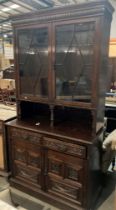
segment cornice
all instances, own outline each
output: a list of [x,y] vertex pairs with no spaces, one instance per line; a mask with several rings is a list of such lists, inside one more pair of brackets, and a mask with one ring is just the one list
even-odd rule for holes
[[32,13],[25,15],[16,16],[12,17],[12,24],[15,25],[24,23],[24,24],[36,22],[40,23],[41,22],[43,23],[44,21],[49,22],[60,20],[62,19],[62,20],[81,17],[86,17],[102,15],[105,13],[107,13],[112,19],[113,8],[110,3],[106,0],[97,0],[99,1],[95,1],[81,4],[74,5],[72,6],[58,7],[60,8],[42,10],[35,13]]

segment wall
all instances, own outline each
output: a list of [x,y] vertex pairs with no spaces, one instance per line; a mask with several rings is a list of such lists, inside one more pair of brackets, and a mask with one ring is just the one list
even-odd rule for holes
[[113,16],[113,18],[111,26],[111,30],[110,37],[112,38],[116,38],[116,0],[109,0],[112,4],[115,10]]

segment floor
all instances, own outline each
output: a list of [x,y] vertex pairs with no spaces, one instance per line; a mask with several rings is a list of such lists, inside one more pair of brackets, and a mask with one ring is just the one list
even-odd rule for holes
[[[50,205],[35,198],[31,196],[20,191],[10,187],[8,182],[7,181],[5,177],[0,176],[0,210],[16,210],[14,209],[23,210],[60,210]],[[13,208],[8,208],[9,206],[4,207],[4,203],[1,204],[1,200],[6,203],[10,205],[11,206],[15,207],[15,209]],[[21,206],[16,206],[15,204],[20,202]]]
[[[15,207],[13,204],[11,197],[9,185],[6,179],[7,178],[0,177],[0,210],[15,210]],[[18,206],[16,209],[23,210],[27,210],[22,207]]]
[[107,174],[106,181],[107,184],[106,185],[99,196],[99,198],[97,202],[95,210],[116,210],[116,172],[111,172],[110,170]]
[[[0,200],[10,205],[11,206],[14,206],[16,209],[21,210],[58,210],[58,209],[33,197],[19,191],[10,187],[6,179],[2,177],[0,177]],[[107,175],[106,181],[107,185],[104,188],[100,194],[99,198],[97,202],[95,210],[116,210],[116,191],[115,187],[116,183],[116,172],[109,171]],[[9,209],[8,207],[6,208],[1,207],[2,203],[0,206],[0,210],[16,210],[13,208]],[[14,203],[18,203],[18,199],[20,199],[21,203],[20,201],[21,206],[17,206],[13,205],[14,201],[16,202]],[[21,194],[21,198],[20,196]],[[25,196],[25,200],[24,198]]]

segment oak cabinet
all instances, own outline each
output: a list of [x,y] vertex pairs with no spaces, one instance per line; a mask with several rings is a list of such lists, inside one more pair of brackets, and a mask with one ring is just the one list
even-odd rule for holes
[[18,16],[12,19],[14,31],[16,78],[17,100],[17,109],[18,119],[7,124],[7,134],[9,145],[12,177],[11,175],[11,185],[16,187],[45,201],[55,205],[62,209],[71,210],[90,210],[95,206],[94,201],[101,185],[101,180],[102,176],[101,167],[102,152],[101,145],[103,140],[104,112],[104,107],[106,83],[109,37],[113,8],[107,0],[102,0],[78,4],[74,6],[68,6],[61,8],[50,9],[27,15]]

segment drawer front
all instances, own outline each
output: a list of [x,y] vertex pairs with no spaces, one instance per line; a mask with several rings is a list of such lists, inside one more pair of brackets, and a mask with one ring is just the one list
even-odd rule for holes
[[67,143],[68,142],[63,142],[59,140],[46,137],[44,137],[43,143],[45,147],[46,147],[53,150],[61,152],[72,155],[77,156],[81,158],[86,158],[86,147],[75,144]]
[[42,137],[42,135],[34,132],[23,130],[22,129],[20,130],[15,128],[11,128],[13,129],[10,129],[10,133],[11,139],[15,139],[19,141],[26,141],[30,142],[34,144],[40,144],[40,141]]

